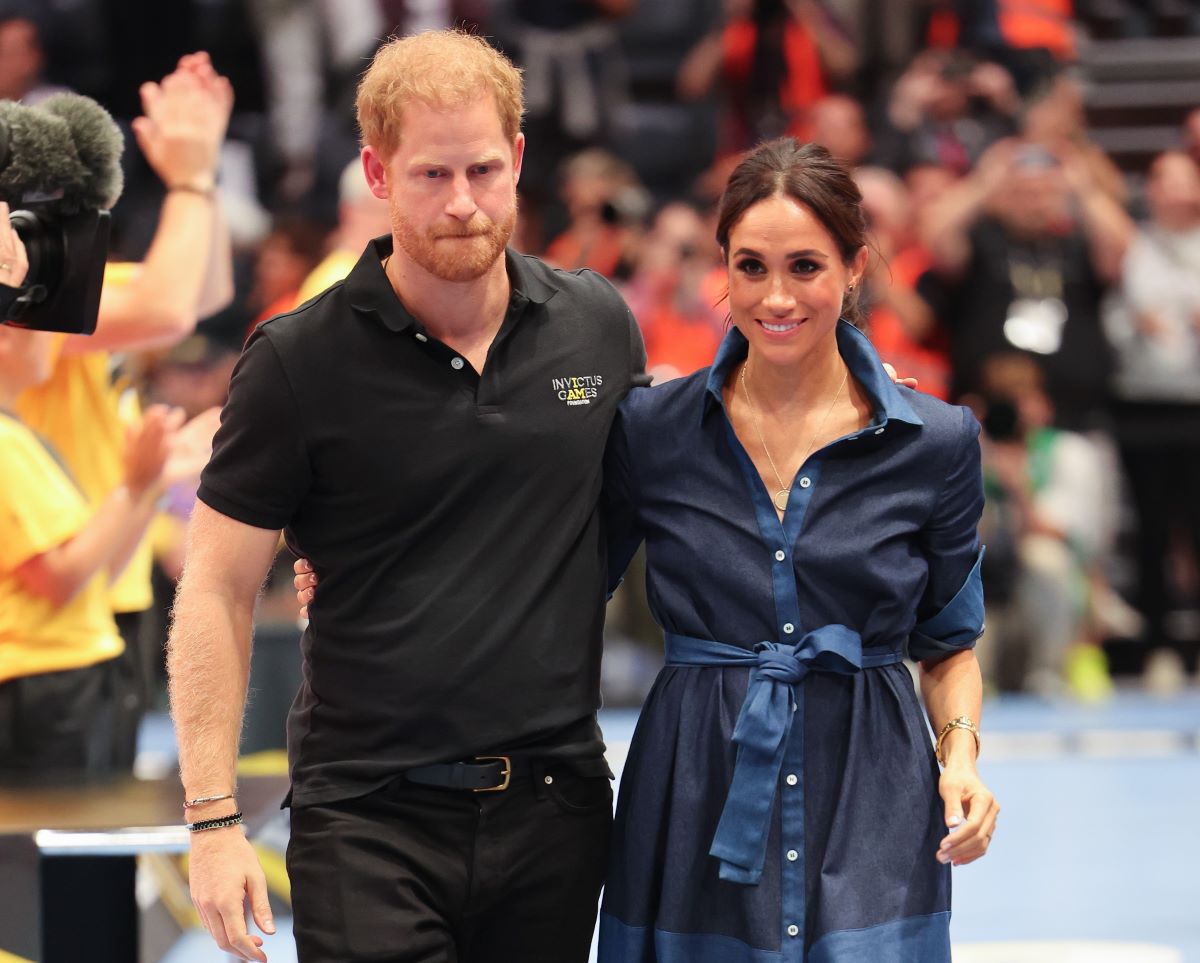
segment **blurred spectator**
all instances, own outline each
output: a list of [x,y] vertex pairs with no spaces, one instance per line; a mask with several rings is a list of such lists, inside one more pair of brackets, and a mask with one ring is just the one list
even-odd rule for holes
[[1183,127],[1183,148],[1196,163],[1200,164],[1200,107],[1190,111],[1185,119]]
[[1002,63],[1014,77],[1021,92],[1028,92],[1054,73],[1058,64],[1074,62],[1076,56],[1075,43],[1074,5],[1072,0],[934,0],[928,38],[932,46],[964,48]]
[[812,108],[812,141],[824,147],[838,160],[850,168],[854,168],[865,162],[872,149],[872,140],[863,109],[857,100],[842,94],[830,94],[817,101]]
[[131,558],[167,484],[179,477],[195,477],[208,456],[210,441],[193,436],[187,445],[176,432],[181,418],[161,407],[149,410],[121,447],[115,482],[95,500],[85,498],[55,454],[31,429],[9,413],[22,392],[32,389],[51,374],[56,335],[0,326],[0,783],[46,781],[65,774],[72,779],[127,768],[121,737],[120,700],[124,691],[122,654],[125,646],[113,617],[107,589]]
[[931,164],[946,168],[959,176],[969,171],[991,144],[1015,131],[1015,120],[1020,104],[1011,76],[998,64],[979,61],[964,51],[929,50],[919,54],[893,87],[887,111],[887,127],[877,142],[881,161],[894,170],[903,171],[916,165]]
[[284,217],[278,220],[258,249],[254,265],[253,285],[248,297],[249,307],[254,316],[251,328],[267,318],[290,310],[299,303],[299,293],[303,283],[321,261],[325,245],[325,235],[318,227],[304,220]]
[[[215,198],[215,171],[234,96],[229,83],[215,72],[204,53],[182,57],[178,68],[161,82],[142,85],[144,115],[133,123],[139,148],[166,187],[157,230],[144,262],[110,266],[106,272],[95,334],[55,340],[50,378],[23,391],[14,408],[22,421],[54,447],[92,508],[100,506],[122,479],[124,440],[128,426],[140,422],[136,393],[114,375],[115,365],[111,353],[170,345],[189,334],[198,320],[226,305],[232,297],[231,259],[227,232]],[[133,556],[111,588],[109,600],[126,647],[119,668],[116,768],[128,771],[133,765],[138,722],[149,697],[149,686],[162,655],[162,639],[146,641],[141,634],[142,614],[152,605],[150,545],[144,542],[131,546]],[[190,430],[211,440],[216,420],[202,417]]]
[[914,228],[913,211],[905,184],[894,174],[882,168],[862,167],[854,172],[854,179],[862,194],[862,208],[867,219],[872,247],[862,303],[866,309],[867,331],[881,356],[905,376],[918,379],[921,390],[944,400],[949,399],[950,373],[947,339],[933,318],[928,304],[916,293],[915,286],[920,275],[931,266],[931,257],[919,241]]
[[954,171],[935,163],[916,163],[906,168],[902,174],[914,213],[914,222],[918,224],[928,209],[953,185],[960,179]]
[[271,142],[281,156],[284,170],[278,184],[278,201],[296,202],[312,188],[324,153],[335,152],[337,166],[355,151],[354,131],[339,118],[353,116],[350,107],[358,74],[389,29],[378,0],[318,0],[249,0],[248,7],[260,40],[267,82]]
[[[196,333],[177,344],[150,365],[147,375],[147,395],[152,401],[183,411],[186,419],[213,418],[227,399],[229,381],[240,351],[241,343]],[[162,509],[151,524],[150,537],[155,561],[170,582],[174,582],[182,572],[185,529],[195,503],[196,487],[192,479],[184,479],[167,487],[162,500]],[[160,596],[156,593],[156,603],[152,618],[160,637],[165,637],[171,593]]]
[[934,266],[918,281],[918,289],[950,336],[955,395],[978,383],[983,363],[992,355],[1017,348],[1031,354],[1041,365],[1060,426],[1077,430],[1094,426],[1106,402],[1111,365],[1108,346],[1100,325],[1099,306],[1105,285],[1117,279],[1133,226],[1123,209],[1096,182],[1076,150],[1062,146],[1056,155],[1035,144],[1006,139],[990,149],[972,174],[949,189],[929,211],[921,226]]
[[1112,196],[1117,203],[1124,205],[1128,202],[1128,192],[1121,171],[1102,149],[1090,141],[1087,135],[1083,90],[1078,81],[1063,72],[1027,98],[1022,125],[1022,136],[1028,142],[1038,144],[1050,151],[1074,150],[1082,163],[1088,167],[1093,182]]
[[564,159],[590,147],[608,147],[612,143],[615,118],[628,97],[626,70],[617,26],[632,10],[636,0],[493,0],[488,11],[488,28],[523,70],[526,104],[523,128],[527,138],[521,179],[523,232],[537,248],[562,225],[549,210],[552,203],[551,186]]
[[56,93],[63,92],[65,88],[43,83],[44,55],[37,25],[34,21],[25,17],[0,15],[0,99],[14,100],[32,106]]
[[982,447],[986,500],[981,539],[989,547],[984,561],[988,608],[986,633],[978,648],[986,678],[1005,688],[1021,688],[1045,696],[1070,694],[1086,700],[1103,699],[1113,688],[1089,617],[1091,586],[1104,584],[1097,573],[1105,546],[1098,534],[1105,530],[1107,489],[1104,460],[1086,436],[1052,428],[1053,408],[1042,386],[1042,372],[1027,355],[1009,353],[990,356],[980,369],[979,393],[968,397],[983,427]]
[[715,270],[725,273],[718,260],[718,249],[705,221],[693,206],[676,201],[665,206],[655,217],[652,228],[641,245],[636,269],[623,294],[642,330],[647,354],[647,370],[656,384],[687,374],[711,363],[724,330],[724,312],[705,298],[706,279]]
[[570,270],[587,267],[609,278],[626,277],[632,258],[632,248],[649,213],[650,201],[631,166],[606,151],[594,147],[565,160],[560,173],[560,194],[569,218],[568,227],[550,242],[544,254],[545,260],[555,266]]
[[725,22],[695,45],[680,68],[676,85],[683,100],[697,100],[720,88],[724,102],[720,151],[726,155],[747,149],[761,140],[787,134],[809,141],[812,134],[810,110],[836,84],[849,78],[857,66],[857,56],[853,42],[831,12],[817,0],[725,0]]
[[388,203],[371,192],[363,171],[361,160],[356,158],[345,166],[339,180],[338,224],[331,236],[329,252],[319,264],[310,272],[301,285],[293,307],[305,302],[346,276],[357,261],[369,241],[391,231]]
[[1172,559],[1191,553],[1193,568],[1200,560],[1200,389],[1200,166],[1184,152],[1165,152],[1153,162],[1145,189],[1151,219],[1140,227],[1123,262],[1120,287],[1105,313],[1106,328],[1116,353],[1114,426],[1138,516],[1138,607],[1145,617],[1148,640],[1157,645],[1166,640],[1165,616],[1180,600],[1172,590]]

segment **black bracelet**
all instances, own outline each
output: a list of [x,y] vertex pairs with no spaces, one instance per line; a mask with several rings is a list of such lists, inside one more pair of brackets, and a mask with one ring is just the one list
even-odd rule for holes
[[230,815],[213,819],[196,821],[186,825],[190,832],[198,832],[223,828],[234,826],[243,823],[243,814],[239,811]]

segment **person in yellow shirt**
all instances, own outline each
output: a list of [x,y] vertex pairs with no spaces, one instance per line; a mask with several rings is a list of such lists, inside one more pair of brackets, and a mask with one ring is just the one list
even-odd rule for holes
[[[117,660],[124,649],[108,600],[109,580],[124,567],[150,520],[166,477],[170,441],[179,419],[162,406],[149,410],[123,450],[121,479],[96,507],[91,506],[47,445],[11,412],[18,393],[49,376],[54,335],[0,326],[0,781],[46,778],[51,771],[104,772],[111,766]],[[0,235],[8,231],[7,209],[1,209]]]
[[294,306],[304,303],[347,276],[358,260],[365,245],[376,237],[389,233],[391,229],[387,201],[375,197],[371,192],[364,175],[361,160],[356,158],[344,168],[339,180],[338,224],[333,233],[331,249],[324,259],[315,267],[302,284]]
[[[141,418],[135,393],[113,377],[114,353],[169,346],[190,334],[198,319],[215,312],[232,298],[232,267],[228,233],[214,197],[219,155],[234,97],[229,81],[216,73],[206,53],[182,57],[176,70],[158,83],[143,84],[141,94],[144,113],[132,125],[140,151],[167,188],[157,228],[143,262],[108,266],[94,335],[61,337],[50,343],[51,374],[44,382],[23,391],[12,406],[23,422],[54,446],[91,508],[98,508],[121,481],[125,431]],[[149,544],[138,544],[122,576],[111,587],[109,601],[127,648],[118,669],[118,714],[114,769],[131,770],[134,759],[138,724],[146,706],[156,661],[162,658],[161,645],[142,641],[140,629],[143,614],[152,604]],[[205,415],[210,437],[216,414]]]

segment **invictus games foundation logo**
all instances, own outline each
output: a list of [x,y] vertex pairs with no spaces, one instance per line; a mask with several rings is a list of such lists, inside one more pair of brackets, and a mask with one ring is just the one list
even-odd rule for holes
[[592,399],[597,398],[599,390],[602,386],[603,380],[601,375],[587,375],[552,379],[552,386],[559,400],[564,402],[568,406],[590,405]]

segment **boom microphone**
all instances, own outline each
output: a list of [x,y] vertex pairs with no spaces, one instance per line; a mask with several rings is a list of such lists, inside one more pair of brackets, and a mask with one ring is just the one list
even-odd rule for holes
[[72,94],[58,94],[31,108],[9,101],[0,101],[0,198],[9,203],[11,223],[25,245],[30,264],[24,286],[15,289],[0,285],[0,313],[5,321],[25,327],[87,334],[95,329],[109,233],[108,210],[119,196],[123,182],[120,161],[124,139],[110,115],[92,99]]

